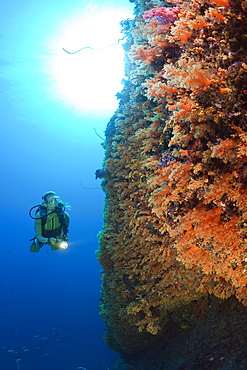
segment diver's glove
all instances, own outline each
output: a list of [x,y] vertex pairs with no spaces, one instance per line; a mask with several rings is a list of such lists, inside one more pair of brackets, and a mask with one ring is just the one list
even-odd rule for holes
[[52,237],[50,238],[48,238],[48,242],[47,243],[52,246],[56,244],[57,243],[57,239]]

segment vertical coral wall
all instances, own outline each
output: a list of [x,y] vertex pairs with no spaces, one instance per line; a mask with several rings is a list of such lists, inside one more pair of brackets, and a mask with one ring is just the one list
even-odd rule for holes
[[141,348],[153,339],[165,325],[168,312],[210,293],[222,299],[235,295],[243,305],[247,305],[247,275],[245,266],[247,259],[247,131],[246,123],[247,85],[247,0],[187,0],[171,3],[159,0],[155,1],[135,0],[135,20],[125,22],[126,41],[126,75],[125,86],[119,97],[120,101],[118,110],[109,123],[106,132],[104,169],[105,175],[102,185],[106,195],[103,229],[99,235],[100,248],[97,254],[103,268],[102,285],[101,313],[107,325],[106,342],[117,351],[128,352]]

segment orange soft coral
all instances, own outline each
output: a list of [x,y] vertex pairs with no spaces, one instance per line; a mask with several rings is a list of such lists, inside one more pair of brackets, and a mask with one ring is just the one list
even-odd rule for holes
[[219,6],[227,7],[230,6],[229,2],[226,0],[208,0],[211,2]]
[[137,47],[133,47],[130,53],[130,57],[135,60],[140,60],[148,64],[152,62],[157,56],[157,52],[154,50],[150,48],[147,48],[139,46]]
[[[149,334],[155,335],[165,327],[167,320],[166,313],[210,293],[222,299],[235,295],[243,304],[247,306],[247,263],[246,259],[247,241],[247,169],[246,89],[245,82],[247,78],[246,57],[242,46],[243,34],[247,34],[247,22],[246,15],[241,6],[230,5],[224,0],[206,1],[198,0],[185,0],[180,2],[180,10],[173,25],[164,28],[156,19],[151,20],[137,19],[126,48],[131,44],[131,50],[128,54],[128,77],[123,92],[119,94],[120,105],[106,130],[104,171],[106,175],[102,183],[106,196],[104,226],[100,236],[100,249],[97,255],[103,267],[101,313],[111,331],[107,338],[124,352],[138,350],[147,339]],[[142,14],[147,4],[140,0]],[[128,338],[123,335],[127,330]]]

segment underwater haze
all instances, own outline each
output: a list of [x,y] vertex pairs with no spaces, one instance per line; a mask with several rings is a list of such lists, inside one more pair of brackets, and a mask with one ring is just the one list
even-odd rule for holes
[[[0,273],[0,370],[69,370],[84,369],[88,370],[113,369],[118,356],[106,346],[103,339],[105,327],[98,310],[100,298],[100,266],[95,257],[95,251],[98,247],[97,233],[102,229],[104,194],[100,186],[100,180],[95,180],[95,170],[101,167],[104,153],[101,145],[104,138],[104,131],[118,104],[115,94],[121,90],[124,67],[120,21],[132,17],[132,7],[128,0],[97,1],[59,0],[28,0],[24,2],[16,0],[1,3],[0,26],[1,142],[1,228]],[[34,235],[34,222],[28,215],[29,208],[41,202],[42,195],[49,190],[55,191],[63,200],[71,205],[70,215],[69,248],[61,251],[51,251],[49,246],[44,246],[39,253],[30,253],[30,240]],[[72,54],[83,47],[79,53]]]

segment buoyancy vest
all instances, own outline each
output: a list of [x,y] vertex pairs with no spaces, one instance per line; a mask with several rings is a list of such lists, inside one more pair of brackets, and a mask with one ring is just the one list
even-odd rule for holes
[[63,209],[59,208],[58,208],[53,212],[57,214],[60,226],[57,228],[53,230],[46,230],[44,227],[46,223],[47,219],[47,209],[45,208],[41,208],[43,209],[39,209],[38,211],[40,215],[42,230],[42,235],[45,237],[57,237],[61,235],[62,233],[63,237],[67,238],[68,229],[68,225],[66,224],[65,217],[65,213]]

